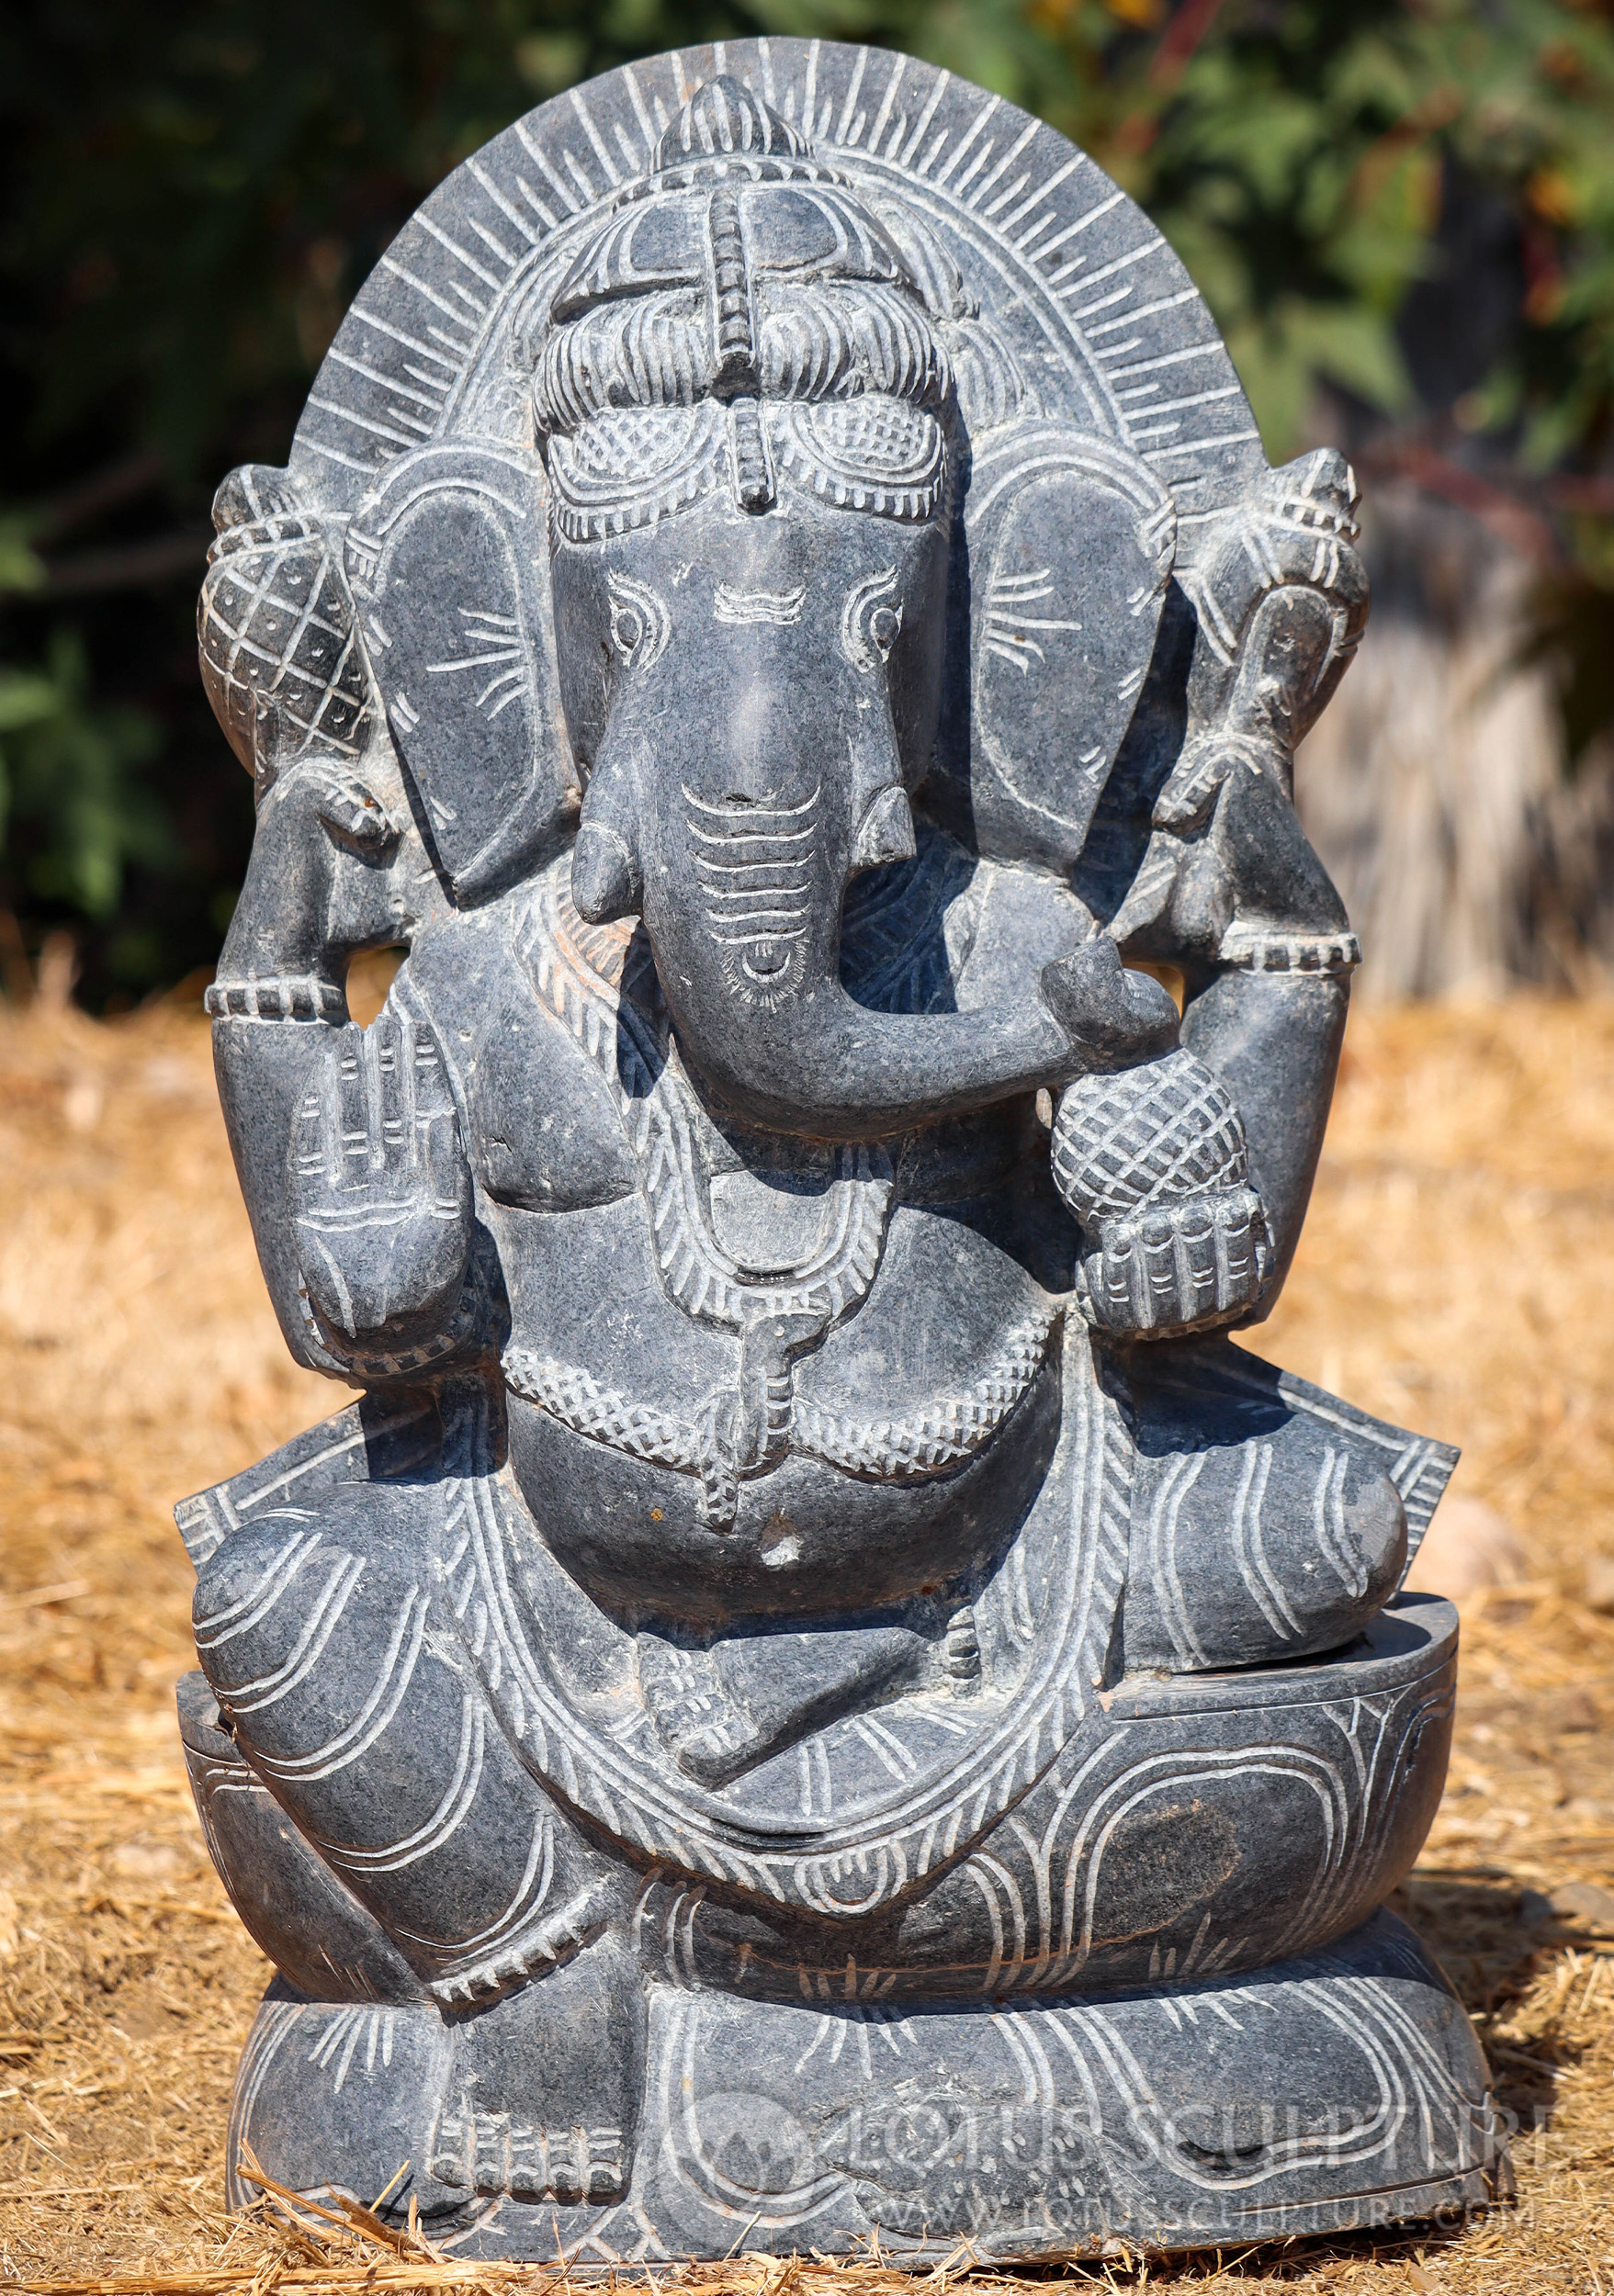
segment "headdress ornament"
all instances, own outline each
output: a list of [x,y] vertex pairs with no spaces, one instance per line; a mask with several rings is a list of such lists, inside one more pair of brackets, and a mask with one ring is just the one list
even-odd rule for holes
[[933,515],[943,487],[945,451],[935,410],[947,389],[947,366],[903,253],[842,174],[818,162],[803,136],[738,80],[723,74],[701,86],[659,140],[648,173],[627,187],[554,293],[534,392],[539,431],[547,443],[559,535],[580,541],[648,523],[682,508],[727,478],[740,507],[762,512],[774,501],[782,469],[833,501],[909,521]]

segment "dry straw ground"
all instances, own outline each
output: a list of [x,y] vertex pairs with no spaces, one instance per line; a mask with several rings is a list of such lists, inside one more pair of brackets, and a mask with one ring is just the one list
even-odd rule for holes
[[[221,2215],[221,2138],[232,2065],[265,1975],[207,1865],[175,1750],[170,1683],[186,1663],[187,1570],[166,1511],[172,1499],[245,1464],[339,1400],[327,1385],[289,1367],[265,1301],[231,1177],[200,1021],[170,1008],[103,1029],[70,1014],[0,1019],[0,2282],[185,2290],[468,2286],[468,2277],[333,2226],[292,2236]],[[1506,2103],[1519,2118],[1520,2203],[1448,2235],[1312,2245],[1183,2265],[1118,2257],[1080,2281],[1374,2290],[1614,2291],[1614,1940],[1544,1904],[1566,1882],[1614,1882],[1614,1622],[1582,1603],[1586,1555],[1614,1550],[1614,1004],[1515,1004],[1495,1009],[1363,1011],[1357,1019],[1306,1243],[1265,1348],[1350,1398],[1466,1446],[1459,1487],[1507,1514],[1528,1543],[1528,1578],[1467,1605],[1461,1722],[1447,1801],[1402,1907],[1437,1949],[1484,2031]],[[808,2257],[788,2276],[804,2296],[881,2295],[903,2284],[876,2268],[828,2275]],[[784,2296],[780,2268],[739,2259],[700,2287]],[[526,2284],[527,2275],[489,2268],[483,2286]]]

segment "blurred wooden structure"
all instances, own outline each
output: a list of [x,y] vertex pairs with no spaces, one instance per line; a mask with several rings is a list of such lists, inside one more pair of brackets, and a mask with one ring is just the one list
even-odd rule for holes
[[1297,759],[1297,804],[1308,833],[1340,890],[1365,949],[1358,994],[1371,999],[1497,995],[1521,984],[1586,993],[1614,983],[1614,755],[1593,748],[1568,772],[1552,663],[1524,661],[1524,609],[1535,568],[1467,511],[1439,501],[1403,478],[1369,482],[1362,523],[1375,600],[1359,659]]

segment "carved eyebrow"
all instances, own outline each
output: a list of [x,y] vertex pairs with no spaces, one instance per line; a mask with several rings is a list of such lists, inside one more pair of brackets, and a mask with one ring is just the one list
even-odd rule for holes
[[784,592],[741,591],[723,582],[717,586],[714,597],[714,619],[720,624],[736,625],[769,624],[786,626],[799,621],[807,595],[806,585]]

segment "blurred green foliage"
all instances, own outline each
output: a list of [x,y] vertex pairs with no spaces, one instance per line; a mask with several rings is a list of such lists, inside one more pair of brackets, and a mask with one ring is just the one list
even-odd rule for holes
[[1614,0],[17,0],[0,21],[0,272],[6,289],[0,342],[0,893],[30,940],[69,922],[83,942],[89,1001],[128,999],[210,960],[246,856],[251,802],[198,694],[190,624],[211,482],[234,462],[282,460],[308,384],[350,298],[401,223],[445,173],[523,109],[614,62],[710,38],[804,31],[909,49],[1028,106],[1081,141],[1159,219],[1224,326],[1274,457],[1301,442],[1323,393],[1373,468],[1412,468],[1524,532],[1541,568],[1536,647],[1560,664],[1572,749],[1596,755],[1614,712]]
[[171,861],[173,847],[168,823],[154,793],[142,782],[140,770],[156,750],[160,736],[152,715],[129,706],[98,705],[92,693],[84,641],[78,630],[61,625],[52,632],[43,664],[34,670],[0,670],[0,838],[17,822],[33,828],[25,886],[39,900],[65,906],[92,920],[105,920],[116,911],[127,865],[135,862],[160,869]]

